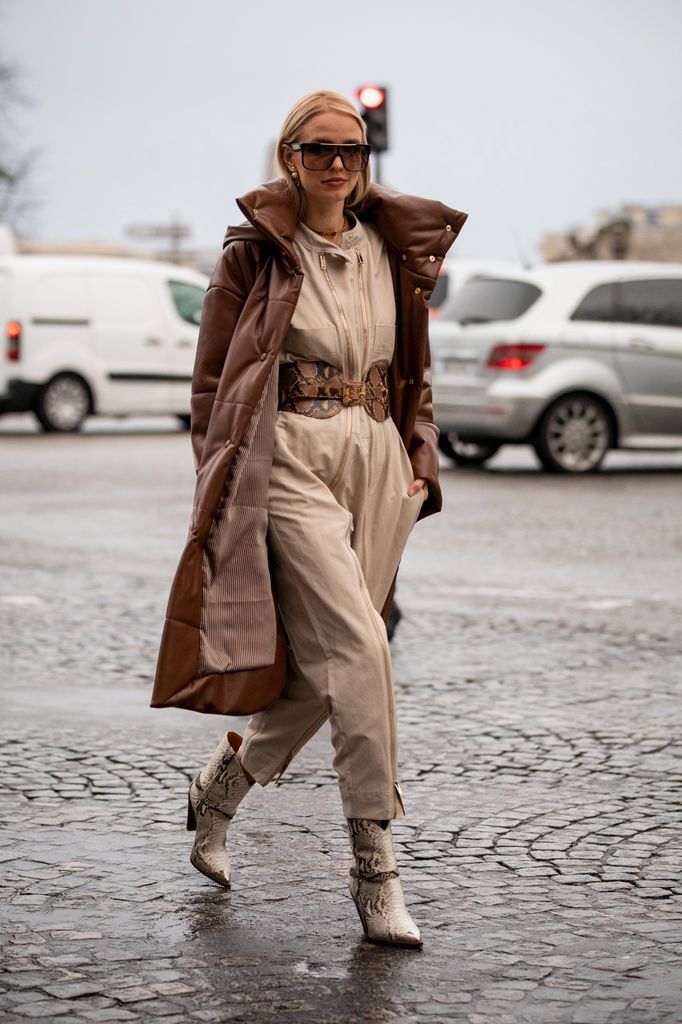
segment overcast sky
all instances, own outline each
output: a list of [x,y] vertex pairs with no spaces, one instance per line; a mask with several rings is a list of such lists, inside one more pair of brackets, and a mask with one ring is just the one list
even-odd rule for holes
[[14,136],[18,144],[42,149],[33,189],[40,202],[30,223],[32,237],[46,240],[89,239],[126,243],[125,226],[179,215],[193,230],[192,246],[219,249],[227,225],[242,219],[233,199],[265,179],[267,150],[290,106],[305,92],[328,87],[352,97],[357,85],[373,81],[390,87],[391,152],[384,158],[384,181],[397,189],[441,200],[471,215],[455,248],[461,257],[536,258],[542,233],[590,223],[596,211],[629,202],[682,204],[682,67],[682,0],[366,0],[355,4],[294,0],[0,0],[0,57],[15,61],[24,70],[23,88],[35,102],[17,112]]

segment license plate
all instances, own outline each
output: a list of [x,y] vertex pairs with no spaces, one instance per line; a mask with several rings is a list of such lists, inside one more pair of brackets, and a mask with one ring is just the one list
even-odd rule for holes
[[478,375],[479,363],[477,360],[464,360],[451,357],[439,359],[436,364],[438,372],[449,375],[472,377]]

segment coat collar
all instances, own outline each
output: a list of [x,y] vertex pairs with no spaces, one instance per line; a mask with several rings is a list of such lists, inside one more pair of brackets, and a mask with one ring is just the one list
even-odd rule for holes
[[347,214],[351,227],[343,233],[340,245],[333,243],[315,232],[300,220],[297,225],[295,239],[298,245],[317,253],[321,252],[348,263],[352,262],[350,251],[365,249],[368,243],[365,226],[353,212],[349,210]]
[[[436,201],[401,193],[373,183],[361,205],[353,210],[361,221],[373,223],[388,245],[396,251],[408,270],[427,279],[433,283],[438,275],[443,258],[459,233],[468,215]],[[293,243],[296,230],[295,211],[286,185],[282,179],[274,179],[236,199],[240,210],[257,232],[249,231],[247,225],[227,229],[224,246],[237,238],[245,237],[256,240],[265,236],[280,250],[286,262],[294,272],[300,272],[300,262]]]

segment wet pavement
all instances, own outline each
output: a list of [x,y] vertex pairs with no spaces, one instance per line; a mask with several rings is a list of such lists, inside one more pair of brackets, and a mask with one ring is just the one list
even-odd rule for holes
[[422,952],[366,944],[345,883],[350,860],[326,729],[301,752],[277,786],[253,787],[229,831],[234,886],[228,893],[194,870],[187,859],[193,836],[185,830],[187,784],[227,727],[243,731],[244,721],[147,707],[170,580],[186,534],[194,477],[187,434],[98,425],[79,437],[41,437],[8,416],[0,429],[2,452],[0,618],[2,633],[0,756],[2,831],[0,1008],[6,1021],[247,1021],[514,1024],[678,1024],[682,1019],[682,661],[679,636],[682,456],[611,455],[603,473],[587,480],[541,475],[525,450],[503,450],[484,472],[443,471],[446,512],[417,525],[403,560],[397,595],[404,615],[393,642],[402,778],[408,816],[393,825],[404,890],[425,942]]

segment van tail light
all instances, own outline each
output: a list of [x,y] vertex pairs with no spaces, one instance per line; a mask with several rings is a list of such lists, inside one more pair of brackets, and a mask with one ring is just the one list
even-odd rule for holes
[[21,353],[21,324],[16,321],[8,321],[6,328],[6,358],[11,361],[18,361]]
[[490,353],[486,364],[487,368],[499,370],[513,371],[519,371],[531,365],[534,361],[544,350],[546,346],[542,344],[520,343],[516,344],[500,344],[495,346]]

